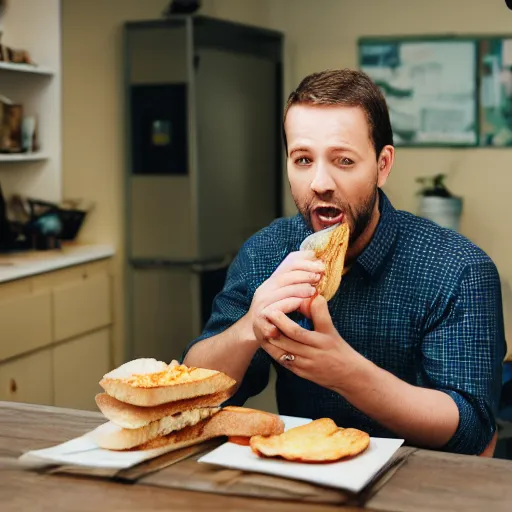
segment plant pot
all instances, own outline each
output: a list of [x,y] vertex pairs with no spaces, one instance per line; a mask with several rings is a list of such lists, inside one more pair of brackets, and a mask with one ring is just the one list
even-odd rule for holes
[[426,218],[442,226],[459,232],[460,222],[463,206],[463,198],[453,197],[448,198],[444,197],[428,196],[421,196],[419,204],[419,216]]

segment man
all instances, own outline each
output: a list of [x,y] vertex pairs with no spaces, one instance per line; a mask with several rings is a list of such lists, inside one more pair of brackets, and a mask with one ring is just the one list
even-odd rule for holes
[[[191,343],[186,352],[185,364],[218,369],[233,377],[240,384],[230,403],[241,404],[266,388],[271,363],[277,369],[277,403],[281,414],[312,418],[331,417],[339,426],[360,428],[375,436],[402,437],[410,444],[435,449],[478,455],[488,446],[496,430],[494,415],[498,401],[505,344],[499,276],[491,259],[462,235],[405,212],[395,210],[381,189],[388,177],[395,157],[388,107],[379,89],[365,74],[348,69],[308,75],[290,96],[285,111],[283,127],[289,183],[299,214],[291,219],[279,219],[247,240],[230,267],[224,289],[215,299],[212,315],[202,335]],[[298,251],[305,236],[339,222],[348,222],[351,235],[345,264],[348,270],[335,297],[328,303],[319,295],[310,301],[324,267],[311,252]]]

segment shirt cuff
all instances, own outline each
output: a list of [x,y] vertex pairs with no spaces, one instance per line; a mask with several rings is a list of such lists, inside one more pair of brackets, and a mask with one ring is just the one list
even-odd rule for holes
[[493,436],[496,431],[496,424],[492,415],[481,403],[468,400],[456,391],[440,389],[443,392],[449,395],[454,401],[459,411],[459,423],[456,431],[452,437],[443,448],[443,451],[471,455],[479,455],[485,450],[491,441]]

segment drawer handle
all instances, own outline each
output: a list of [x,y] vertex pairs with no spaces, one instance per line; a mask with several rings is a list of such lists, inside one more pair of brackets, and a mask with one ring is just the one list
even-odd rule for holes
[[15,393],[17,390],[17,384],[15,380],[14,379],[10,379],[10,391],[11,393]]

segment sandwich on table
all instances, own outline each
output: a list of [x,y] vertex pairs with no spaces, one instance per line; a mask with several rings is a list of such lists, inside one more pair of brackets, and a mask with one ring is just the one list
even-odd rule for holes
[[249,438],[255,435],[276,435],[284,432],[284,424],[278,415],[242,407],[221,407],[231,394],[236,381],[219,371],[180,365],[174,361],[170,364],[152,359],[137,359],[126,363],[104,376],[100,384],[106,392],[96,395],[96,402],[100,410],[109,421],[95,429],[90,435],[100,448],[115,450],[142,450],[165,447],[172,451],[217,437]]

